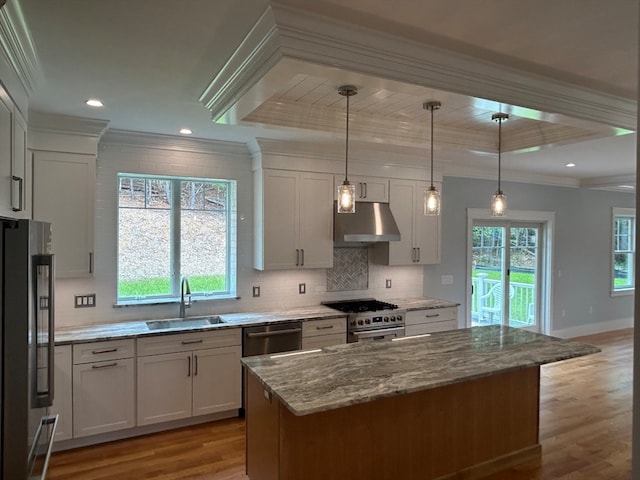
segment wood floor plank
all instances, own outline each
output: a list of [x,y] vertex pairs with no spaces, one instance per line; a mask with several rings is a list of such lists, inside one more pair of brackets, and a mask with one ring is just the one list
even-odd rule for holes
[[[626,329],[578,339],[602,347],[602,353],[545,366],[541,370],[540,437],[542,448],[542,461],[522,465],[488,476],[485,480],[630,480],[631,465],[632,344],[633,329]],[[245,428],[243,419],[231,419],[222,421],[53,454],[49,470],[48,480],[132,480],[137,479],[172,480],[246,480],[244,473],[245,451]]]

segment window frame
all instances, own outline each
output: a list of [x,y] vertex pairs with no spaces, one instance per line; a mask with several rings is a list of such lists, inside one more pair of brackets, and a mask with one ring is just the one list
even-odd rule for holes
[[[632,268],[636,268],[636,208],[613,207],[611,219],[611,232],[610,236],[611,240],[610,259],[611,266],[610,275],[610,295],[613,297],[617,296],[632,295],[635,293],[635,271],[632,272],[632,287],[616,288],[615,283],[615,255],[622,253],[631,255],[631,262]],[[616,223],[619,218],[633,218],[630,232],[633,249],[616,251]]]
[[[180,262],[181,243],[180,230],[182,208],[180,204],[179,189],[173,188],[176,183],[193,181],[194,182],[217,183],[225,184],[227,188],[227,194],[225,214],[227,220],[226,233],[227,254],[225,259],[226,277],[226,290],[216,292],[199,292],[191,294],[191,302],[237,298],[237,191],[237,180],[233,179],[209,178],[189,176],[178,176],[122,172],[118,172],[116,183],[116,274],[116,306],[139,305],[150,305],[180,302],[181,267]],[[171,182],[172,186],[170,213],[170,249],[171,253],[170,268],[170,291],[168,295],[164,295],[141,297],[121,297],[119,293],[120,271],[120,243],[119,220],[120,216],[119,193],[120,180],[124,178],[162,180]],[[176,203],[179,207],[175,208]]]

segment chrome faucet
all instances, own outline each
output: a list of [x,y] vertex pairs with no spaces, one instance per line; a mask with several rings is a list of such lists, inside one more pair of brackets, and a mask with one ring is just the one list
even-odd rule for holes
[[[191,307],[191,293],[188,278],[184,275],[181,280],[181,291],[180,304],[179,317],[184,319],[185,315],[185,309]],[[185,303],[185,293],[189,297]]]

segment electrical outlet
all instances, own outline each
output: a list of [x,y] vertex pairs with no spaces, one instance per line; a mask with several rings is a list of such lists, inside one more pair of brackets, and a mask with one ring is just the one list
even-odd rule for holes
[[306,292],[306,284],[304,283],[300,283],[299,286],[299,294],[305,294]]
[[392,286],[392,280],[390,279],[386,279],[385,282],[385,287],[387,288],[391,288]]
[[93,294],[79,295],[74,295],[74,308],[79,308],[96,307],[96,295],[94,292]]
[[253,291],[252,293],[253,297],[260,297],[260,286],[253,286]]

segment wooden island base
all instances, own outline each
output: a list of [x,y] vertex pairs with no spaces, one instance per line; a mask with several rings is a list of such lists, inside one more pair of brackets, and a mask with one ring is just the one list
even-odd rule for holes
[[247,474],[250,480],[392,480],[473,479],[540,457],[539,432],[539,367],[530,367],[459,383],[297,417],[274,396],[270,394],[251,372],[246,372],[246,400]]

